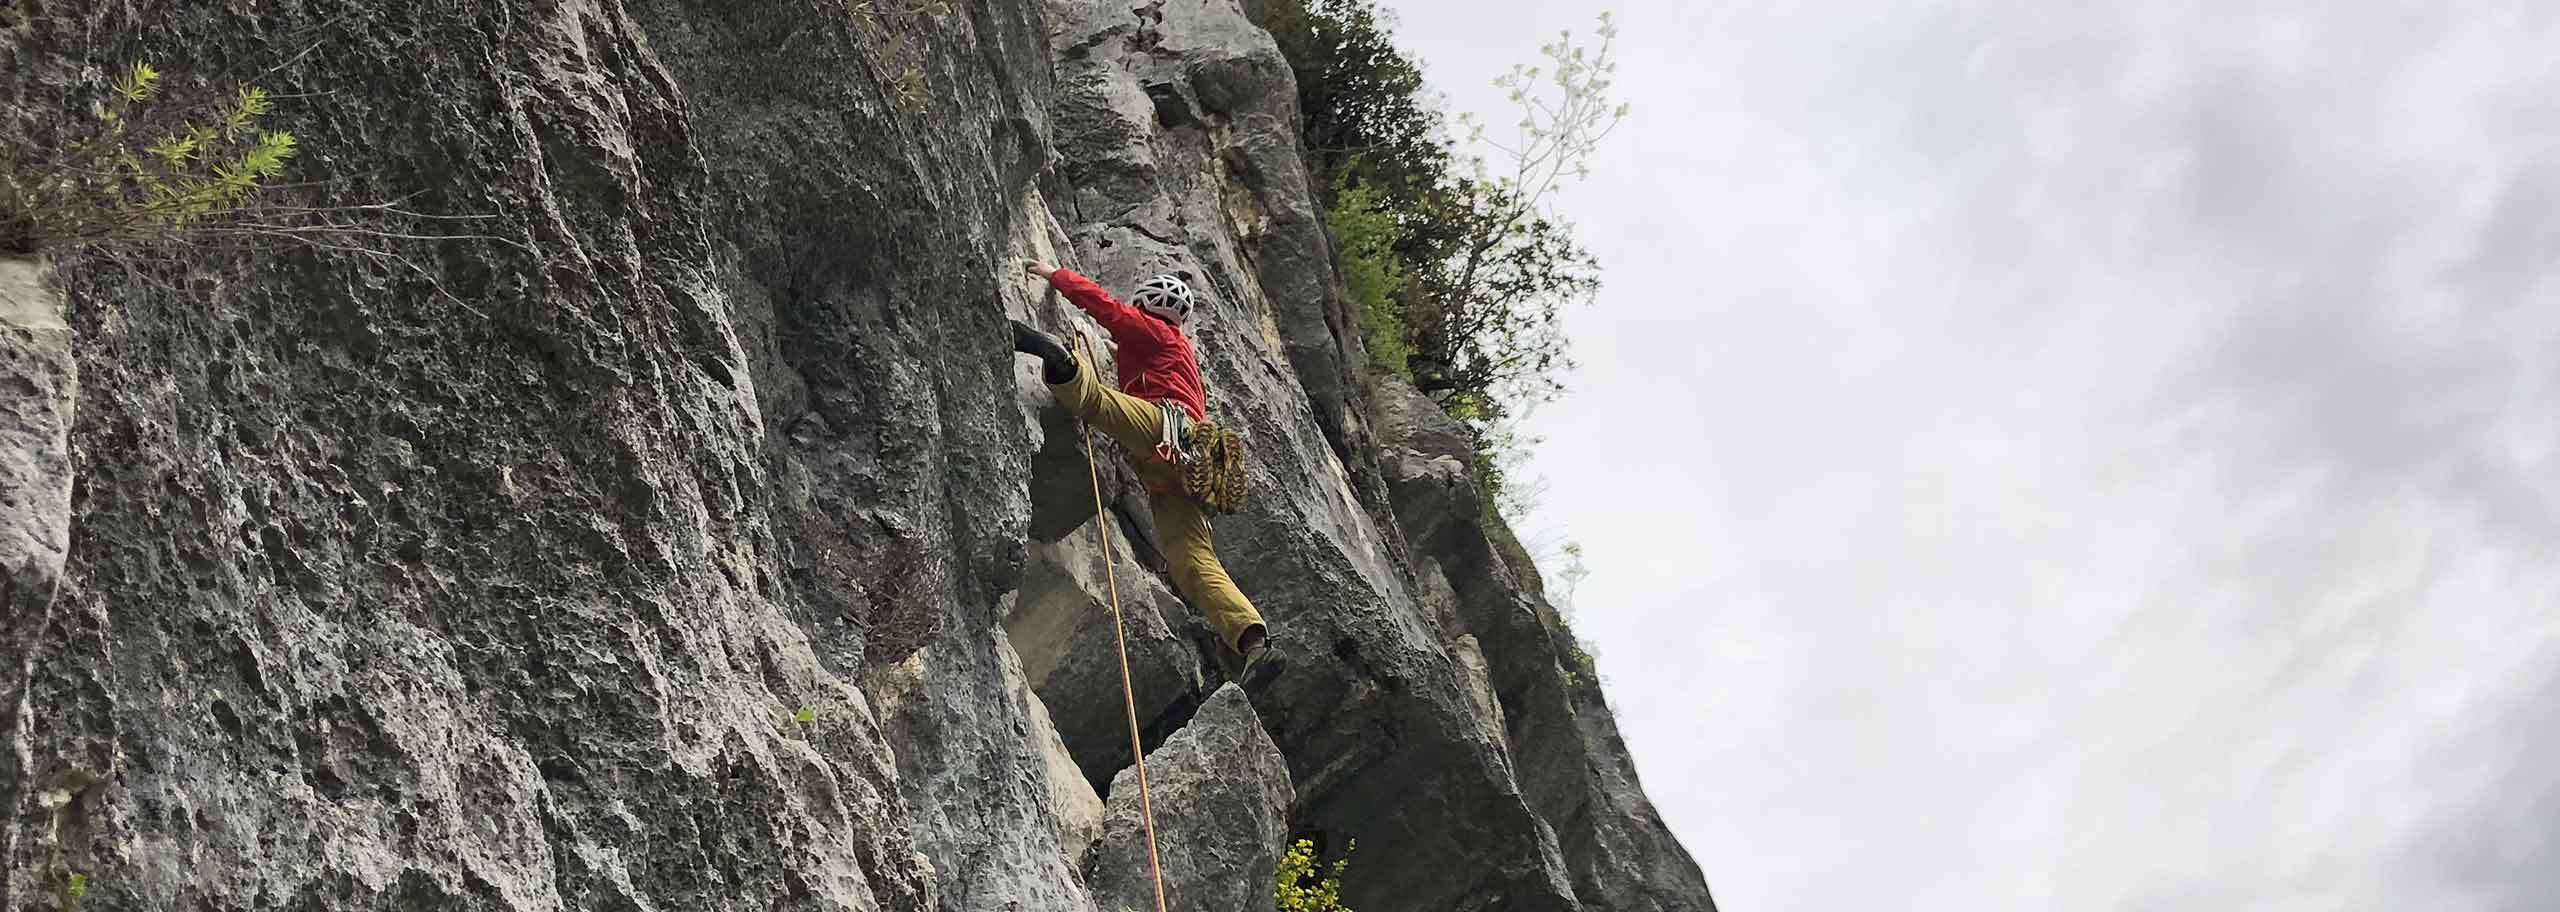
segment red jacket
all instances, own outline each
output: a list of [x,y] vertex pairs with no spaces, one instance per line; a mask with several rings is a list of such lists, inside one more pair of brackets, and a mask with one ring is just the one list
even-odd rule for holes
[[1203,387],[1195,351],[1178,326],[1119,301],[1088,278],[1061,267],[1050,276],[1051,285],[1092,316],[1110,333],[1117,347],[1116,367],[1123,392],[1152,403],[1168,400],[1179,402],[1196,421],[1206,421]]

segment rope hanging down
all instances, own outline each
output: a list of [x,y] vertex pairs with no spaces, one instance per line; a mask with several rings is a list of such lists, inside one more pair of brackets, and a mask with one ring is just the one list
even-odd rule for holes
[[[1110,518],[1102,493],[1090,425],[1079,421],[1097,511],[1095,523],[1100,544],[1115,633],[1126,714],[1141,801],[1142,819],[1154,892],[1156,912],[1166,912],[1167,908],[1143,749],[1126,646],[1125,624],[1118,594],[1109,532]],[[1080,330],[1075,334],[1085,370],[1093,370],[1095,363],[1086,337]]]

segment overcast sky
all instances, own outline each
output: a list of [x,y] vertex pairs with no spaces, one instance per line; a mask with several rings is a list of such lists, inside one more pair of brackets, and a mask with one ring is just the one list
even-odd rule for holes
[[[1561,203],[1606,267],[1607,290],[1569,323],[1584,367],[1535,423],[1550,489],[1536,523],[1584,542],[1591,571],[1577,607],[1649,790],[1728,910],[2560,909],[2560,2],[1616,2],[1630,120]],[[1599,6],[1524,0],[1386,0],[1450,104],[1509,122],[1490,79]]]

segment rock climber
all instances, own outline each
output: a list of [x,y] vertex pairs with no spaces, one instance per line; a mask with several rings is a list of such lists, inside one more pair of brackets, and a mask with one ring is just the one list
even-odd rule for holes
[[1158,275],[1142,281],[1125,304],[1087,277],[1046,263],[1030,262],[1025,267],[1094,318],[1114,339],[1120,390],[1105,385],[1088,365],[1053,338],[1018,320],[1012,322],[1016,351],[1038,357],[1052,396],[1065,409],[1121,444],[1148,491],[1154,523],[1177,590],[1200,611],[1226,645],[1242,657],[1241,684],[1256,691],[1278,675],[1285,663],[1254,606],[1238,589],[1214,551],[1208,513],[1179,483],[1176,467],[1155,456],[1172,408],[1193,422],[1206,422],[1205,394],[1195,350],[1182,327],[1196,307],[1189,287],[1176,275]]

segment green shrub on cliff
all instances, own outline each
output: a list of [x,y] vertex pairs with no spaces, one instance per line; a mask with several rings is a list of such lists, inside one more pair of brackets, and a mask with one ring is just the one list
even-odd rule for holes
[[1567,308],[1591,301],[1600,286],[1599,265],[1551,203],[1557,187],[1587,175],[1593,153],[1629,110],[1613,99],[1615,24],[1602,12],[1593,42],[1578,41],[1570,30],[1541,48],[1539,64],[1519,66],[1496,82],[1516,111],[1516,122],[1490,134],[1474,116],[1446,117],[1433,102],[1418,62],[1395,44],[1393,15],[1376,0],[1250,0],[1247,12],[1274,36],[1297,81],[1307,161],[1332,192],[1325,202],[1359,323],[1373,360],[1430,396],[1472,434],[1482,478],[1506,516],[1517,518],[1520,498],[1501,496],[1504,470],[1531,441],[1516,429],[1529,410],[1562,394],[1561,376],[1573,366],[1561,319]]
[[1324,218],[1336,241],[1342,277],[1369,356],[1375,367],[1411,380],[1408,366],[1412,351],[1398,301],[1410,282],[1396,253],[1397,226],[1392,215],[1382,209],[1375,193],[1370,187],[1339,187]]
[[86,875],[75,873],[70,876],[63,893],[60,908],[61,912],[79,912],[88,892],[88,881]]
[[1277,871],[1276,900],[1279,912],[1354,912],[1339,900],[1340,879],[1346,869],[1350,852],[1356,849],[1356,842],[1346,849],[1344,857],[1335,861],[1329,869],[1319,863],[1313,841],[1299,838],[1290,846],[1281,860]]
[[110,83],[107,99],[56,156],[14,155],[0,168],[0,251],[24,254],[52,247],[125,239],[147,239],[257,228],[256,196],[279,177],[298,150],[293,134],[261,125],[272,112],[271,95],[256,86],[238,86],[217,96],[172,100],[164,90],[162,74],[146,63],[137,62]]

